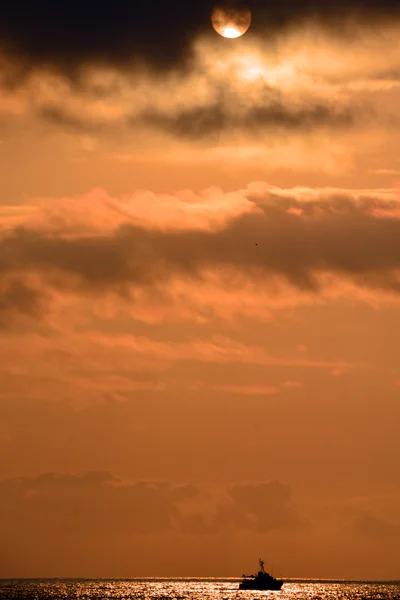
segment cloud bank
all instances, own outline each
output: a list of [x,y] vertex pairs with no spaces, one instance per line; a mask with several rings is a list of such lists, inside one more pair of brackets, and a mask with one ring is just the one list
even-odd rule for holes
[[[101,565],[112,576],[119,576],[123,567],[129,576],[142,576],[154,560],[154,544],[163,545],[165,557],[158,574],[168,575],[168,569],[177,564],[169,555],[178,552],[181,568],[188,569],[187,575],[209,575],[216,572],[205,561],[211,543],[226,559],[213,558],[218,568],[224,567],[226,575],[236,575],[235,570],[240,568],[240,552],[228,548],[228,544],[260,549],[274,544],[275,561],[283,554],[288,562],[288,543],[297,555],[297,543],[317,541],[316,535],[322,532],[333,562],[337,563],[337,553],[346,561],[357,543],[378,545],[377,553],[395,546],[399,538],[398,516],[389,508],[396,503],[396,498],[364,499],[339,499],[329,505],[323,500],[302,504],[300,510],[296,505],[290,487],[278,481],[217,485],[205,482],[175,484],[165,481],[123,481],[107,472],[94,471],[75,474],[46,473],[35,477],[0,480],[1,497],[0,520],[2,570],[8,568],[8,573],[30,574],[33,568],[44,573],[56,566],[56,575],[91,574]],[[134,561],[122,557],[141,547],[141,552]],[[182,547],[191,548],[189,562],[182,561]],[[306,544],[303,551],[308,559],[315,554]],[[303,564],[298,554],[293,563]],[[66,560],[71,573],[65,573]],[[333,533],[340,528],[340,539]],[[349,547],[343,550],[344,538]],[[85,552],[91,545],[93,552]],[[21,568],[21,557],[26,564]],[[200,560],[193,563],[194,555]]]
[[130,197],[115,200],[99,189],[86,198],[65,199],[21,212],[19,219],[3,216],[0,240],[1,310],[11,309],[34,317],[40,309],[42,293],[56,290],[90,296],[111,293],[129,299],[135,290],[165,290],[177,281],[192,282],[198,290],[212,281],[223,290],[225,285],[239,292],[248,285],[270,286],[270,294],[279,296],[279,285],[283,284],[298,292],[318,297],[335,278],[358,288],[397,296],[400,289],[400,215],[397,193],[389,190],[363,191],[295,189],[285,190],[259,183],[228,194],[214,188],[197,197],[189,193],[166,197],[139,191]]
[[81,535],[115,534],[128,532],[142,534],[160,533],[171,531],[186,533],[214,533],[222,529],[242,528],[262,532],[303,526],[302,520],[291,505],[291,492],[289,487],[279,482],[268,482],[251,485],[242,484],[213,489],[193,484],[175,485],[161,481],[122,482],[107,472],[90,472],[75,475],[48,473],[36,477],[1,481],[3,535],[21,526],[25,530],[25,534],[36,535],[45,528],[48,535],[55,536],[72,532]]
[[[121,0],[101,5],[93,0],[78,1],[74,0],[64,1],[56,5],[49,0],[38,0],[33,3],[27,3],[23,0],[16,0],[3,6],[0,30],[0,46],[8,53],[18,57],[22,62],[23,68],[28,69],[34,65],[51,65],[68,72],[82,63],[99,62],[125,66],[133,61],[144,62],[156,68],[172,68],[184,64],[190,53],[190,47],[193,37],[210,31],[210,16],[213,2],[208,1],[193,5],[177,0],[156,0],[150,4],[143,2],[132,3]],[[398,3],[394,1],[362,0],[339,0],[333,3],[321,3],[310,0],[299,3],[294,0],[288,0],[278,3],[270,1],[252,0],[249,4],[253,12],[252,35],[272,37],[286,26],[309,20],[316,20],[333,27],[342,35],[350,31],[345,22],[351,17],[357,21],[375,23],[377,19],[393,19],[399,16]]]

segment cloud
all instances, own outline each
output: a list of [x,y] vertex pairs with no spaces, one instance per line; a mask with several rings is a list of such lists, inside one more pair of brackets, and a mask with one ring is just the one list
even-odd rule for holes
[[221,134],[245,133],[249,137],[259,137],[267,131],[272,132],[283,130],[304,132],[311,128],[322,128],[347,129],[355,125],[360,119],[360,109],[349,107],[337,108],[318,103],[302,108],[293,108],[282,101],[262,106],[250,107],[244,111],[239,109],[239,98],[233,98],[231,102],[224,102],[200,108],[183,109],[175,114],[148,110],[137,116],[124,115],[119,122],[104,120],[103,114],[97,121],[84,115],[76,114],[67,107],[45,106],[40,110],[40,114],[45,120],[62,127],[80,131],[95,132],[105,132],[108,128],[123,125],[134,129],[147,128],[167,133],[177,138],[199,141],[209,138],[218,139]]
[[[155,0],[152,4],[126,2],[121,0],[101,5],[93,0],[76,1],[70,0],[57,5],[49,0],[38,0],[33,3],[27,3],[23,0],[16,0],[3,7],[0,29],[0,45],[5,51],[18,57],[24,66],[21,72],[35,65],[51,65],[70,73],[82,63],[100,62],[129,67],[133,62],[146,63],[157,69],[174,68],[185,63],[190,55],[190,46],[194,37],[201,34],[213,35],[210,25],[210,16],[213,2],[208,1],[193,5],[177,0]],[[334,3],[316,3],[312,0],[299,3],[294,0],[286,0],[280,3],[254,0],[250,3],[253,13],[251,35],[263,37],[277,35],[285,26],[313,19],[336,28],[339,19],[342,36],[346,31],[346,16],[353,16],[358,22],[375,22],[379,18],[395,18],[399,15],[398,3],[393,1],[363,0],[339,0]],[[220,39],[221,47],[227,41]]]
[[[370,576],[389,577],[396,572],[395,549],[398,542],[398,517],[388,518],[387,511],[378,519],[378,511],[368,512],[355,528],[351,524],[360,516],[359,501],[349,513],[349,498],[329,496],[330,511],[326,511],[326,499],[311,495],[299,508],[290,487],[278,480],[220,484],[203,481],[176,483],[160,480],[123,480],[105,471],[88,471],[74,474],[49,472],[36,476],[0,480],[0,552],[3,577],[18,576],[39,577],[49,573],[53,576],[94,576],[99,571],[105,576],[135,575],[142,576],[154,566],[154,546],[158,545],[166,550],[167,569],[160,565],[160,575],[172,575],[181,564],[186,547],[191,555],[185,574],[193,573],[193,555],[201,566],[198,575],[210,575],[210,546],[215,550],[211,561],[219,567],[211,574],[218,575],[218,568],[232,574],[249,564],[231,548],[240,545],[246,555],[255,549],[259,552],[272,544],[276,561],[287,575],[310,576],[309,565],[311,560],[319,577],[358,576],[367,577],[365,566],[371,558],[372,548],[377,573]],[[348,569],[349,559],[361,554],[360,559]],[[220,566],[219,557],[227,553],[230,560]],[[360,546],[360,535],[372,543]],[[398,498],[393,497],[393,506],[398,506]],[[304,561],[299,555],[299,546],[304,554]]]
[[367,512],[363,512],[354,520],[354,528],[355,532],[363,537],[375,542],[384,540],[388,538],[392,538],[400,540],[400,525],[392,522],[387,519]]
[[164,135],[180,140],[201,141],[226,137],[230,139],[240,136],[262,139],[265,132],[276,133],[282,130],[303,134],[318,129],[348,130],[376,117],[372,108],[340,92],[331,83],[319,84],[302,68],[295,67],[287,56],[280,61],[269,56],[270,52],[257,50],[252,45],[242,54],[223,52],[215,62],[210,60],[208,52],[213,55],[215,48],[200,43],[196,46],[190,70],[180,76],[175,73],[165,73],[154,79],[147,71],[121,74],[111,69],[85,66],[79,84],[48,71],[33,71],[26,78],[22,87],[9,90],[3,79],[3,92],[0,96],[0,112],[13,115],[19,112],[52,124],[60,130],[106,136],[111,133],[121,135],[128,130]]
[[[399,203],[396,192],[388,190],[367,191],[294,189],[284,190],[259,183],[225,196],[220,190],[211,190],[198,198],[201,208],[193,202],[194,196],[182,196],[170,201],[163,214],[152,217],[141,209],[149,193],[143,192],[121,200],[111,198],[104,192],[92,195],[90,200],[57,201],[53,209],[46,202],[39,211],[27,211],[25,223],[8,224],[6,215],[2,221],[3,230],[0,236],[0,273],[3,279],[3,311],[6,304],[26,313],[34,313],[40,305],[41,290],[84,294],[93,297],[110,292],[126,299],[132,298],[135,290],[157,290],[162,294],[173,293],[174,283],[184,280],[188,284],[207,285],[211,277],[217,287],[227,285],[233,290],[239,290],[251,283],[270,286],[278,297],[280,282],[311,297],[323,294],[331,279],[360,288],[397,296],[399,292],[400,236]],[[211,202],[214,194],[218,205],[226,208],[225,216],[217,218]],[[230,198],[236,207],[228,208]],[[85,216],[86,206],[91,211]]]
[[106,4],[100,5],[92,0],[63,2],[57,11],[53,4],[47,0],[39,0],[34,3],[28,4],[23,0],[4,8],[1,22],[0,39],[5,50],[16,55],[28,66],[35,64],[55,65],[64,70],[69,70],[85,61],[110,62],[121,65],[128,65],[133,59],[144,60],[157,68],[174,66],[179,63],[187,50],[189,41],[197,29],[207,21],[208,14],[204,7],[190,7],[182,2],[167,2],[159,0],[150,6],[143,3],[139,5],[118,0],[114,5]]
[[290,487],[274,480],[273,482],[252,484],[238,484],[229,488],[229,494],[232,504],[220,509],[219,518],[225,524],[233,523],[238,527],[249,529],[260,533],[270,531],[284,529],[297,529],[305,526],[306,522],[302,520],[291,504],[291,492]]
[[360,538],[365,542],[370,542],[372,546],[376,544],[389,546],[391,542],[397,542],[400,538],[400,517],[398,493],[394,492],[390,495],[351,496],[346,498],[337,499],[324,506],[314,506],[314,515],[313,520],[316,527],[320,527],[324,523],[327,530],[348,532],[358,544]]
[[[37,476],[0,480],[0,538],[1,576],[42,576],[47,573],[64,577],[93,575],[100,570],[103,576],[142,575],[154,568],[154,547],[163,547],[165,556],[156,575],[182,574],[182,561],[186,547],[191,558],[183,573],[210,575],[207,559],[210,555],[210,545],[221,547],[212,560],[218,564],[218,556],[225,554],[227,540],[239,544],[249,536],[256,536],[259,540],[274,531],[289,534],[302,526],[302,520],[292,502],[290,488],[278,482],[234,485],[218,485],[208,482],[171,483],[167,481],[132,481],[119,479],[107,472],[96,471],[74,474],[56,473],[52,472]],[[218,567],[231,572],[239,567],[230,561]],[[197,568],[193,566],[193,556],[198,557]]]
[[290,488],[278,482],[222,487],[218,488],[207,484],[173,484],[163,481],[122,481],[106,472],[86,472],[75,475],[48,473],[36,477],[4,480],[0,482],[2,535],[8,536],[20,530],[23,535],[51,539],[72,534],[80,536],[106,536],[130,533],[143,534],[160,534],[173,531],[183,533],[214,533],[222,529],[249,529],[261,533],[267,530],[298,527],[302,521],[291,504]]
[[212,389],[210,390],[221,392],[225,392],[231,394],[238,394],[248,396],[266,396],[271,395],[278,394],[280,391],[279,387],[270,386],[266,385],[225,385],[209,386],[202,384],[193,384],[193,390]]
[[164,68],[157,76],[145,66],[138,68],[131,60],[123,71],[111,62],[83,60],[78,74],[68,77],[58,69],[50,67],[51,59],[42,66],[23,69],[23,78],[19,77],[20,69],[11,55],[5,54],[0,59],[4,66],[0,78],[0,113],[21,118],[25,116],[49,124],[64,132],[123,138],[134,131],[143,146],[164,137],[171,141],[185,143],[224,142],[238,146],[237,141],[253,139],[265,144],[265,134],[276,137],[283,131],[312,139],[320,131],[352,132],[356,129],[360,134],[375,128],[398,127],[397,97],[387,104],[387,91],[399,87],[396,72],[399,56],[397,42],[400,24],[395,21],[373,30],[355,28],[353,37],[345,42],[324,30],[314,22],[307,27],[289,31],[275,44],[270,37],[250,38],[233,46],[216,40],[213,34],[190,40],[191,58],[184,70]]
[[2,507],[3,517],[8,516],[9,522],[3,525],[3,534],[10,531],[10,527],[22,527],[26,535],[45,534],[50,536],[65,535],[69,532],[80,535],[114,535],[127,530],[139,533],[161,532],[178,527],[179,512],[174,502],[174,497],[179,491],[181,496],[184,491],[163,482],[140,482],[124,485],[108,473],[98,472],[89,472],[76,475],[60,475],[49,473],[33,478],[6,480],[1,483]]
[[43,302],[44,298],[43,293],[36,289],[32,288],[23,281],[19,279],[14,280],[11,278],[0,283],[0,325],[5,326],[11,315],[16,314],[32,318],[39,317],[44,309]]
[[308,128],[326,126],[338,129],[351,127],[356,121],[355,112],[350,109],[339,110],[321,104],[295,110],[283,103],[275,102],[268,106],[251,108],[242,115],[232,102],[229,110],[222,104],[200,109],[190,109],[171,116],[153,113],[143,115],[140,120],[141,124],[163,130],[178,137],[198,140],[204,137],[219,135],[231,131],[245,132],[247,136],[260,136],[267,130],[307,130]]

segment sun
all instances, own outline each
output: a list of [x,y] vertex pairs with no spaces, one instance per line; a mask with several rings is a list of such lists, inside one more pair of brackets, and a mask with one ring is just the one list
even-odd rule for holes
[[213,9],[211,17],[212,25],[216,32],[223,37],[233,39],[242,36],[250,27],[252,18],[250,8],[242,2],[234,1],[223,1],[216,4]]

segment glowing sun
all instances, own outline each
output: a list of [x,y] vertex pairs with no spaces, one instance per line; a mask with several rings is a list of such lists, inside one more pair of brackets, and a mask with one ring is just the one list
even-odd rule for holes
[[236,38],[242,36],[249,29],[251,22],[251,12],[248,6],[241,2],[237,1],[223,1],[218,3],[213,7],[211,18],[212,25],[217,33],[226,38]]

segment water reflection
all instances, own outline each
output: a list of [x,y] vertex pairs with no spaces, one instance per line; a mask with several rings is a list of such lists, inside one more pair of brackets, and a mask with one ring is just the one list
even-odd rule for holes
[[286,582],[281,591],[238,591],[239,580],[203,579],[189,579],[105,580],[81,580],[0,580],[0,598],[10,600],[73,600],[77,599],[94,600],[106,599],[127,600],[400,600],[400,583],[336,582]]

